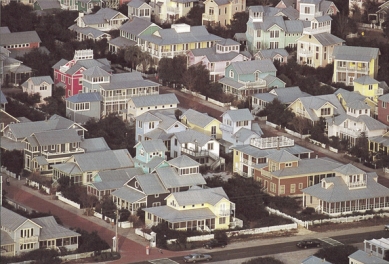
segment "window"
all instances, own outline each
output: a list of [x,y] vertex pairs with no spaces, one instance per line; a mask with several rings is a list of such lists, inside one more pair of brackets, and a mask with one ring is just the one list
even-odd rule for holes
[[303,189],[303,183],[299,183],[299,190]]
[[257,37],[261,37],[261,30],[257,30]]
[[154,129],[154,122],[149,122],[149,129]]
[[177,146],[178,142],[176,137],[174,140],[174,145]]
[[387,104],[386,102],[382,101],[382,108],[386,108]]
[[290,193],[295,193],[296,191],[296,184],[291,184],[290,187]]
[[213,150],[214,148],[214,147],[213,143],[208,143],[207,148],[208,146],[208,150]]
[[279,45],[279,43],[277,42],[270,42],[270,49],[278,49]]
[[87,172],[87,182],[92,182],[92,173],[91,172]]
[[279,192],[279,194],[285,194],[285,185],[280,185]]
[[28,238],[33,236],[33,228],[25,228],[27,229],[23,229],[19,230],[21,231],[20,237],[23,238]]
[[142,121],[138,121],[138,127],[141,128],[143,127],[143,125]]
[[259,51],[261,48],[261,43],[259,40],[256,44],[256,47]]
[[75,103],[74,105],[74,109],[72,110],[79,111],[90,110],[90,104],[89,102],[85,102],[83,103]]
[[310,7],[305,7],[304,10],[305,15],[306,14],[310,14]]
[[270,38],[279,38],[279,31],[277,30],[274,30],[270,31]]
[[292,167],[292,163],[290,162],[286,163],[285,162],[285,167]]
[[226,217],[221,217],[220,216],[219,221],[220,226],[221,224],[225,224],[226,222]]
[[373,85],[370,84],[368,89],[371,90],[373,90]]
[[322,108],[321,111],[321,115],[324,116],[332,114],[331,113],[331,108]]
[[345,68],[346,66],[346,62],[344,61],[338,61],[338,67]]
[[270,183],[270,192],[271,192],[275,193],[276,191],[276,184],[274,183]]
[[230,78],[234,78],[234,74],[233,70],[230,70],[229,72],[229,76]]
[[214,13],[214,9],[213,8],[209,8],[209,15],[213,15]]

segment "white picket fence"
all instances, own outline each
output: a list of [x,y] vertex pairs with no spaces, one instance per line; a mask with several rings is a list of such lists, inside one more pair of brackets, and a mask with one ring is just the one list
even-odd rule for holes
[[304,139],[310,136],[310,134],[308,134],[302,135],[297,132],[294,131],[289,129],[285,128],[286,133],[287,133],[298,138]]
[[147,240],[151,240],[152,238],[152,236],[150,234],[143,232],[141,228],[136,228],[135,230],[135,234],[137,234],[139,236],[143,237]]
[[[75,254],[72,254],[63,256],[59,256],[60,259],[64,261],[67,260],[75,260],[85,258],[92,257],[94,256],[94,252],[93,251],[91,252],[87,252]],[[108,252],[112,252],[111,248],[105,250],[101,250],[102,253]]]
[[74,207],[78,209],[82,209],[81,208],[80,204],[77,203],[66,198],[62,196],[61,192],[56,192],[56,196],[58,197],[58,201],[59,200]]
[[299,219],[293,217],[277,210],[269,207],[265,207],[266,210],[270,213],[275,214],[282,217],[290,220],[297,224],[306,228],[308,227],[308,223]]
[[215,100],[211,98],[207,98],[207,102],[208,101],[218,106],[225,107],[227,107],[231,105],[231,103],[223,103],[219,101]]
[[50,194],[51,193],[50,188],[47,187],[37,182],[27,179],[26,180],[26,184],[31,187],[35,188],[39,189],[37,190],[43,189],[46,194]]
[[190,94],[203,100],[206,100],[206,96],[200,94],[189,90],[185,88],[184,87],[181,91],[185,93]]
[[9,170],[5,167],[1,166],[1,172],[6,174],[6,175],[16,179],[17,177],[18,176],[14,173],[10,171],[7,171]]
[[326,148],[326,144],[320,142],[312,139],[309,139],[309,142],[315,145],[319,146],[323,148]]
[[248,229],[240,230],[236,231],[226,232],[227,236],[230,237],[238,236],[243,235],[250,235],[263,234],[273,232],[283,231],[287,231],[295,229],[297,229],[298,226],[297,223],[291,223],[293,224],[289,224],[274,226],[264,227],[260,228]]

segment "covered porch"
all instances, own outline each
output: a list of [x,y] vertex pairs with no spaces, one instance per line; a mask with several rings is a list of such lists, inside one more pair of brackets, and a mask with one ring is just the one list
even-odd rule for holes
[[142,207],[146,207],[147,198],[145,194],[139,192],[131,189],[125,186],[111,193],[114,204],[120,209],[126,209],[132,213],[130,214],[136,215],[138,209]]

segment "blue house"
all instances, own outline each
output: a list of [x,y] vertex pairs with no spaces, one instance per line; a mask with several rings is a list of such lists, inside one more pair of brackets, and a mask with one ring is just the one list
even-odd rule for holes
[[244,61],[230,63],[231,64],[225,68],[225,77],[219,80],[223,87],[223,93],[232,94],[240,99],[243,99],[254,94],[267,92],[270,88],[285,87],[285,82],[276,77],[276,72],[277,70],[273,63],[270,59],[266,59],[262,60]]
[[156,140],[139,141],[134,147],[136,150],[136,155],[134,161],[134,167],[140,167],[146,173],[150,173],[154,172],[156,168],[169,166],[166,160],[166,153],[167,149],[162,139],[154,139]]
[[93,118],[99,121],[101,114],[101,102],[102,98],[99,92],[93,92],[91,93],[82,93],[66,98],[66,116],[71,120],[78,123],[82,124],[86,123],[89,119]]

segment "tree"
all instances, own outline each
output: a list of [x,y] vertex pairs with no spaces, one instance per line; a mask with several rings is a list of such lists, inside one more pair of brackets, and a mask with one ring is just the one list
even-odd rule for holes
[[357,31],[357,27],[356,22],[352,19],[349,18],[347,14],[339,13],[337,15],[333,17],[332,28],[332,34],[342,39],[346,39],[346,36],[350,33],[356,33]]
[[362,132],[358,138],[356,139],[355,144],[350,150],[350,153],[355,156],[359,158],[360,158],[361,162],[365,162],[369,160],[369,154],[368,143],[369,145],[368,139],[365,132]]
[[292,121],[292,124],[295,129],[301,136],[301,139],[305,128],[311,127],[310,126],[308,120],[306,118],[299,116],[295,116]]
[[326,122],[326,120],[322,117],[320,117],[318,121],[315,122],[311,128],[310,135],[311,133],[311,138],[320,142],[327,144],[329,141],[328,137],[325,136]]
[[230,25],[227,26],[227,28],[231,31],[230,35],[234,36],[237,33],[245,33],[247,29],[247,21],[249,20],[249,16],[248,12],[242,11],[244,12],[238,12],[233,15],[233,19],[230,21]]
[[139,46],[130,46],[126,48],[124,54],[124,58],[127,63],[131,63],[131,69],[135,69],[135,71],[137,67],[140,62],[140,56],[142,52]]
[[202,64],[196,64],[198,65],[193,65],[189,67],[187,71],[183,74],[182,81],[182,82],[186,87],[189,90],[198,92],[204,95],[206,95],[208,92],[209,87],[210,83],[209,76],[209,70]]
[[357,251],[358,249],[357,247],[349,245],[342,245],[340,246],[334,246],[326,248],[322,248],[316,253],[314,255],[322,259],[326,259],[327,261],[332,263],[335,264],[340,264],[349,263],[349,261],[348,256]]
[[22,92],[24,93],[17,93],[13,94],[13,97],[17,100],[23,103],[28,106],[32,107],[39,103],[40,103],[40,99],[41,97],[39,93],[30,94],[26,92]]
[[145,73],[149,68],[153,67],[154,63],[154,61],[152,57],[149,53],[145,52],[141,52],[139,55],[139,59],[138,57],[141,67],[142,65],[142,72]]
[[[23,57],[18,57],[16,58],[24,62],[23,63],[23,64],[32,68],[36,76],[49,76],[51,75],[53,70],[52,71],[51,65],[54,64],[48,54],[41,51],[37,49],[33,49],[33,50],[23,55]],[[36,63],[38,62],[46,62],[44,63]]]
[[12,150],[10,151],[1,149],[1,162],[2,166],[6,167],[8,170],[16,174],[18,174],[22,172],[23,168],[23,158],[24,160],[23,152],[18,150]]
[[276,259],[273,257],[257,257],[259,258],[254,258],[244,262],[241,264],[259,264],[257,263],[266,264],[283,264],[285,263],[281,261]]
[[47,102],[41,106],[41,110],[49,114],[49,115],[53,115],[56,114],[61,116],[66,117],[66,104],[63,98],[64,98],[65,94],[65,89],[61,87],[57,86],[55,86],[52,91],[52,95],[53,96],[44,98],[44,102],[45,100]]
[[192,7],[186,16],[189,21],[189,24],[192,26],[197,26],[202,25],[202,15],[205,11],[205,6],[203,5],[196,5]]
[[258,113],[259,116],[267,116],[267,120],[280,126],[285,127],[289,121],[293,119],[294,115],[295,114],[277,99],[274,99],[272,102],[267,104],[265,108]]
[[77,228],[76,232],[82,235],[79,239],[79,246],[77,250],[78,253],[88,252],[95,251],[99,251],[104,250],[109,248],[109,246],[107,242],[101,239],[101,237],[97,234],[97,230],[90,233],[86,231],[79,228]]

